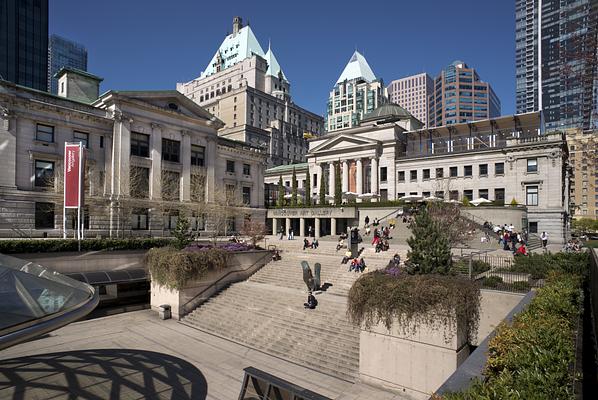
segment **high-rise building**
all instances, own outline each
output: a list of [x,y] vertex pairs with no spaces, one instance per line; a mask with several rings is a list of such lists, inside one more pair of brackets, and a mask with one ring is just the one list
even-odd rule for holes
[[[598,126],[598,55],[597,50],[598,0],[563,1],[559,0],[516,0],[516,100],[517,114],[543,109],[546,129],[581,128],[586,130]],[[538,46],[538,33],[541,29],[541,46]],[[541,81],[541,89],[537,88]],[[542,96],[538,98],[541,90]],[[540,63],[542,68],[538,69]]]
[[329,96],[325,125],[327,132],[354,127],[359,125],[359,121],[368,113],[372,111],[380,105],[386,102],[386,91],[382,79],[377,79],[364,56],[357,51],[355,51],[339,77]]
[[66,67],[74,68],[83,71],[87,71],[87,49],[82,45],[54,34],[49,37],[48,54],[48,91],[53,94],[58,94],[58,79],[54,76],[61,68]]
[[482,82],[477,72],[462,61],[455,61],[441,71],[434,81],[434,90],[429,99],[429,110],[428,127],[440,126],[498,117],[501,112],[501,103],[489,83]]
[[48,45],[48,0],[1,0],[0,5],[0,78],[21,85],[44,91],[47,91]]
[[428,119],[428,99],[433,91],[433,80],[426,72],[414,75],[405,77],[391,82],[387,88],[388,96],[390,101],[403,107],[424,124],[424,128],[427,127]]
[[246,142],[266,149],[268,153],[268,165],[272,166],[303,162],[308,149],[307,138],[321,135],[323,131],[323,118],[298,106],[292,101],[290,93],[290,84],[270,46],[265,53],[249,25],[243,26],[241,17],[234,17],[233,22],[233,32],[228,34],[201,75],[192,81],[177,84],[177,90],[203,107],[226,124],[219,131],[219,135],[232,139]]
[[572,205],[572,212],[576,218],[589,218],[598,219],[598,175],[595,174],[598,169],[598,130],[587,130],[585,131],[579,128],[565,130],[573,176],[573,181],[570,187],[570,198]]

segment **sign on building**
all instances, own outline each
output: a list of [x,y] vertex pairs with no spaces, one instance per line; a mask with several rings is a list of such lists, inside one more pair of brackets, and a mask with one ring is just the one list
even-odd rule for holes
[[76,232],[76,239],[83,239],[83,234],[82,215],[84,203],[84,176],[85,150],[81,142],[76,143],[65,143],[64,160],[64,199],[63,220],[64,231],[63,235],[66,239],[67,225],[67,220],[66,209],[77,209]]

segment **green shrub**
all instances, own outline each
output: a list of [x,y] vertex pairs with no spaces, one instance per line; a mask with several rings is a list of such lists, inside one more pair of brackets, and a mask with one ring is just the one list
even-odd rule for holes
[[[472,275],[477,275],[490,270],[491,266],[490,264],[481,260],[472,260]],[[469,264],[468,260],[461,260],[453,264],[453,269],[459,270],[462,273],[469,273]]]
[[545,254],[532,253],[527,257],[515,257],[512,271],[516,272],[529,273],[532,279],[543,279],[547,277],[550,272],[555,271],[575,275],[584,276],[588,273],[589,257],[588,253],[565,253],[561,252],[553,254],[549,253]]
[[146,264],[148,267],[153,281],[170,289],[181,289],[190,281],[200,279],[210,271],[215,271],[223,269],[227,266],[229,252],[219,248],[207,248],[197,251],[179,250],[173,247],[152,248],[146,255]]
[[483,286],[488,287],[495,288],[499,286],[499,285],[503,283],[503,279],[502,278],[498,276],[492,275],[493,276],[488,276],[483,278],[482,283]]
[[512,289],[519,291],[526,292],[530,290],[530,285],[528,282],[524,281],[517,281],[512,283]]
[[424,323],[436,328],[447,326],[449,332],[453,332],[457,320],[464,321],[469,340],[476,336],[478,326],[480,295],[479,287],[474,281],[458,276],[433,274],[411,275],[399,272],[392,268],[391,269],[374,271],[363,275],[354,283],[349,292],[347,314],[352,323],[368,328],[382,322],[389,330],[395,320],[403,333],[414,332],[420,324]]
[[408,259],[407,264],[409,273],[416,274],[428,274],[432,273],[441,274],[449,274],[452,261],[451,251],[448,239],[446,235],[432,218],[427,209],[423,208],[415,217],[415,223],[412,229],[413,236],[406,240],[410,248],[407,254]]
[[[78,251],[78,241],[73,239],[57,239],[21,240],[0,240],[0,253],[8,254],[25,253],[67,252]],[[136,250],[167,246],[172,243],[172,239],[158,238],[137,238],[133,239],[85,239],[81,241],[81,251],[112,250]]]

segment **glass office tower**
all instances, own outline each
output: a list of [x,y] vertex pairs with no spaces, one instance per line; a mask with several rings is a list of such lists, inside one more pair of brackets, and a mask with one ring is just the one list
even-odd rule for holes
[[58,90],[58,80],[53,76],[63,67],[69,67],[85,71],[87,71],[87,51],[84,46],[54,34],[50,36],[48,50],[48,91],[53,94],[57,94]]

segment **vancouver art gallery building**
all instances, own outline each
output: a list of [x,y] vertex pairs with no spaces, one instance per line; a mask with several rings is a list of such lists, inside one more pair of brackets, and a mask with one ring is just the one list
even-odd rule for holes
[[[506,204],[498,207],[467,208],[479,223],[488,220],[496,224],[513,223],[516,227],[529,229],[530,233],[549,232],[552,242],[562,242],[567,231],[569,212],[569,182],[568,151],[562,133],[544,133],[541,114],[537,112],[495,118],[466,123],[423,129],[421,123],[404,109],[396,104],[387,104],[379,107],[364,117],[359,126],[338,131],[310,140],[307,163],[275,167],[265,171],[268,225],[276,232],[282,227],[287,231],[290,227],[300,236],[307,234],[308,226],[313,227],[316,235],[337,234],[348,226],[363,225],[364,215],[377,215],[374,208],[359,206],[363,202],[397,200],[405,196],[426,198],[432,196],[448,201],[472,200],[481,198]],[[339,165],[344,206],[340,207],[288,208],[275,207],[279,181],[281,177],[289,199],[293,168],[296,173],[300,197],[305,196],[306,175],[310,173],[311,189],[309,194],[317,201],[322,190],[327,194],[326,201],[332,203],[335,189],[334,165]],[[516,222],[502,218],[510,218],[516,208],[519,212]],[[509,206],[516,201],[517,207]],[[350,204],[353,197],[356,204]]]

